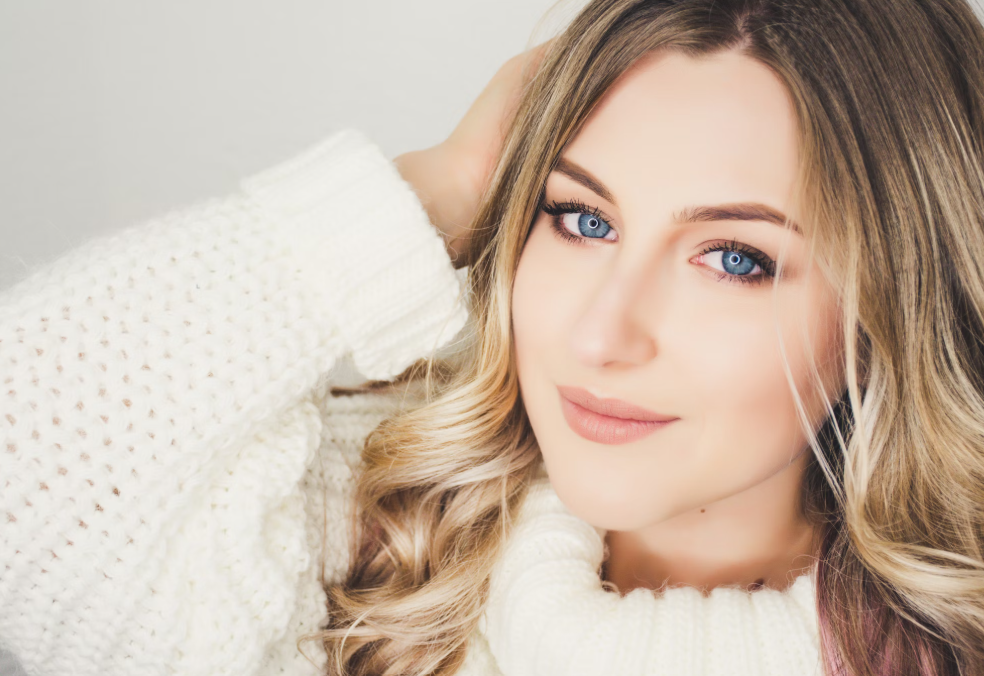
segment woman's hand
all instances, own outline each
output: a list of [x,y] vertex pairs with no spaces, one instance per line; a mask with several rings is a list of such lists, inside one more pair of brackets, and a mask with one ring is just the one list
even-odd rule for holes
[[522,89],[536,70],[549,44],[549,40],[534,48],[511,58],[499,69],[474,102],[449,137],[438,145],[422,150],[408,152],[395,158],[394,163],[404,179],[414,187],[432,222],[442,233],[454,267],[459,268],[469,264],[461,254],[467,247],[470,226],[477,210],[479,200],[487,185],[502,148],[506,128],[515,114]]

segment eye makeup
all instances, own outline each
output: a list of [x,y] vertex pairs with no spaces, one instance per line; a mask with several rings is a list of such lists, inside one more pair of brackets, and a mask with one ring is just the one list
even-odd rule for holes
[[[717,281],[742,285],[761,285],[775,277],[776,264],[766,253],[734,239],[729,242],[725,241],[712,243],[697,254],[694,259],[703,264],[705,257],[710,258],[716,253],[720,251],[722,264],[726,255],[730,254],[728,260],[733,266],[745,261],[754,262],[753,274],[735,274],[713,268],[709,268],[715,275]],[[619,240],[588,237],[576,234],[564,225],[564,216],[568,214],[586,215],[599,220],[611,228],[611,219],[602,211],[596,207],[592,207],[577,199],[561,202],[554,201],[541,205],[542,211],[551,216],[551,228],[558,237],[567,243],[576,246],[591,246],[586,244],[590,239],[611,243]]]

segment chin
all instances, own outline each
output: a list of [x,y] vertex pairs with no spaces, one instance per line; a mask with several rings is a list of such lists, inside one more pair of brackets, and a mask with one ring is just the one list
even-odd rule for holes
[[551,485],[565,507],[574,515],[594,527],[615,531],[635,531],[663,520],[668,516],[656,506],[623,491],[619,491],[617,485],[610,488],[603,488],[596,482],[573,482],[550,476]]

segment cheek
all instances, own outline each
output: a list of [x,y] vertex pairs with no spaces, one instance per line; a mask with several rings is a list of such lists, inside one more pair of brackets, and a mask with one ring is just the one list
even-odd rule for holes
[[[693,323],[685,341],[673,346],[673,352],[682,363],[695,413],[705,420],[705,427],[719,437],[729,436],[729,428],[735,438],[746,437],[751,433],[766,434],[787,426],[779,423],[788,418],[791,395],[783,368],[778,341],[771,314],[760,307],[754,312],[718,312]],[[664,355],[670,359],[670,345],[664,345]]]
[[[751,302],[701,303],[705,310],[687,320],[679,314],[677,331],[664,326],[661,359],[673,367],[666,367],[673,375],[672,385],[680,406],[678,414],[688,423],[688,435],[683,446],[674,450],[675,458],[664,458],[663,468],[647,468],[654,472],[672,472],[673,499],[659,510],[669,515],[715,502],[752,487],[778,472],[803,449],[805,442],[783,366],[770,298],[763,295]],[[790,365],[795,375],[798,367],[793,359]],[[727,297],[737,299],[739,294],[727,293]]]
[[553,236],[546,231],[546,227],[537,224],[527,241],[522,253],[513,284],[511,306],[513,336],[521,387],[528,371],[538,365],[542,367],[549,354],[563,348],[564,333],[570,325],[574,293],[565,280],[569,279],[566,268],[571,264],[556,252],[558,248],[545,238]]
[[780,449],[775,452],[795,453],[805,448],[807,439],[800,422],[790,378],[802,400],[807,418],[816,423],[826,415],[821,396],[811,375],[814,363],[829,394],[838,396],[842,390],[841,343],[836,297],[823,280],[818,269],[810,267],[806,274],[780,284],[775,300],[770,287],[754,297],[743,293],[709,294],[693,300],[693,307],[701,309],[688,317],[678,314],[682,333],[674,337],[671,345],[664,340],[664,356],[686,360],[686,376],[694,379],[693,391],[699,398],[694,401],[712,417],[719,436],[726,434],[723,425],[731,426],[736,432],[758,437],[760,447]]
[[[686,360],[681,372],[692,384],[683,390],[688,393],[698,430],[689,451],[687,474],[680,484],[691,487],[692,495],[717,500],[752,487],[774,475],[802,453],[810,451],[783,362],[783,352],[807,416],[816,426],[826,413],[810,376],[811,364],[815,354],[821,375],[836,383],[836,372],[822,367],[822,362],[837,351],[836,307],[813,286],[798,283],[779,293],[777,311],[769,297],[743,311],[722,309],[703,316],[689,325],[701,329],[688,331],[688,339],[665,345],[664,358]],[[697,506],[688,496],[680,496],[681,505]]]
[[[696,384],[692,392],[700,406],[695,409],[699,432],[692,449],[693,457],[686,481],[690,486],[702,486],[693,492],[707,502],[724,498],[750,488],[774,475],[795,458],[805,447],[806,438],[803,434],[783,366],[772,318],[766,321],[746,323],[720,334],[716,346],[706,346],[709,351],[717,350],[717,358],[692,366]],[[790,363],[795,376],[797,365]],[[687,501],[687,506],[696,507],[694,503]]]
[[[814,287],[801,283],[781,289],[775,308],[770,293],[747,312],[721,310],[717,316],[720,322],[708,317],[704,319],[704,331],[696,331],[690,337],[690,343],[703,355],[702,359],[688,361],[687,369],[694,379],[694,392],[705,420],[706,448],[709,455],[730,447],[733,453],[723,455],[724,461],[739,475],[744,470],[735,466],[742,462],[759,463],[759,472],[786,462],[807,448],[807,442],[783,360],[784,353],[791,378],[803,402],[807,417],[815,421],[822,415],[823,406],[810,376],[814,355],[821,363],[834,347],[836,335],[829,300],[820,296]],[[681,343],[678,350],[686,355],[687,347]]]
[[[822,398],[826,395],[833,404],[846,387],[840,307],[832,289],[821,279],[819,269],[812,268],[803,289],[797,294],[789,294],[789,298],[780,299],[783,309],[781,326],[783,340],[798,393],[802,397],[806,413],[815,429],[828,414]],[[818,391],[816,381],[812,373],[814,365],[825,393]]]

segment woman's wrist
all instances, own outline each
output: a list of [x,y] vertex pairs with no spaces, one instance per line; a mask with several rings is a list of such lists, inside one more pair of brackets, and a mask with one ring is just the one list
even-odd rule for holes
[[396,157],[393,161],[402,178],[413,187],[431,222],[443,236],[448,253],[455,268],[460,268],[467,264],[463,257],[467,231],[474,216],[477,203],[477,196],[462,178],[462,169],[453,165],[444,146],[438,145],[430,148],[408,152]]

